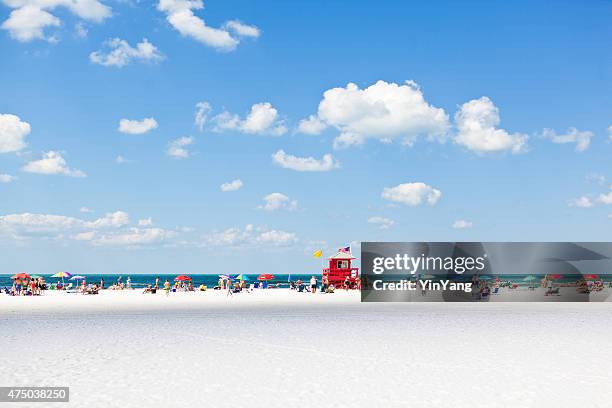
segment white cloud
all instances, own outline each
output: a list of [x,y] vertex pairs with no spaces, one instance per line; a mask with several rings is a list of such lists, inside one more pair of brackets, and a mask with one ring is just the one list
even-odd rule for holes
[[43,152],[41,160],[35,160],[28,163],[22,168],[23,171],[31,173],[50,175],[64,175],[74,177],[86,177],[86,174],[80,170],[69,168],[65,160],[59,152],[55,151],[50,151],[46,152]]
[[287,129],[279,118],[278,111],[268,102],[253,104],[247,116],[243,119],[238,115],[225,111],[217,115],[212,119],[215,124],[214,130],[219,132],[223,131],[234,130],[249,134],[267,134],[277,136],[286,133]]
[[181,137],[170,142],[167,150],[167,154],[172,157],[179,159],[186,158],[190,157],[191,152],[186,148],[194,143],[194,138],[190,136],[188,137]]
[[86,227],[95,229],[112,227],[115,228],[121,227],[129,224],[129,217],[127,213],[123,211],[117,211],[112,213],[108,213],[103,217],[90,222],[83,222]]
[[325,154],[320,160],[312,157],[299,157],[288,154],[281,149],[272,155],[273,162],[281,167],[297,171],[306,172],[323,172],[330,171],[341,166],[338,162],[334,160],[331,154]]
[[257,38],[260,36],[261,32],[259,28],[255,26],[251,25],[245,24],[238,20],[230,20],[223,25],[228,30],[234,32],[237,36],[246,37]]
[[150,217],[145,219],[141,219],[138,221],[138,225],[142,227],[146,227],[154,225],[151,217]]
[[84,213],[91,213],[95,212],[93,210],[88,208],[89,207],[81,207],[79,210],[79,212]]
[[425,137],[429,140],[445,141],[450,126],[448,116],[443,109],[434,107],[427,102],[417,84],[412,81],[407,81],[403,84],[389,83],[381,80],[362,90],[355,83],[350,83],[345,87],[332,88],[324,92],[323,97],[319,104],[317,116],[311,116],[300,123],[299,130],[309,134],[320,132],[323,128],[321,122],[339,130],[340,134],[333,143],[337,149],[360,144],[369,138],[385,141],[400,139],[405,144],[412,144],[420,137]]
[[605,175],[596,173],[589,173],[585,178],[587,182],[594,182],[600,185],[601,185],[605,184],[606,180],[606,179]]
[[99,50],[91,53],[89,57],[91,62],[104,66],[122,67],[129,64],[133,60],[154,62],[161,61],[164,57],[155,46],[146,39],[139,43],[134,47],[130,46],[128,42],[119,38],[113,38],[105,41],[104,45],[109,49],[105,51]]
[[88,34],[88,30],[82,22],[78,22],[75,26],[75,35],[79,38],[86,38]]
[[591,138],[595,135],[590,131],[580,131],[574,127],[570,127],[565,134],[558,134],[553,130],[548,128],[544,129],[542,133],[542,137],[550,140],[554,143],[558,144],[575,143],[575,151],[580,152],[587,150],[590,145]]
[[117,211],[107,214],[103,217],[90,221],[78,218],[58,215],[23,213],[0,216],[0,235],[8,236],[16,240],[24,240],[32,238],[70,239],[78,241],[87,241],[93,245],[125,246],[130,247],[161,242],[176,236],[175,231],[158,228],[151,228],[152,223],[150,219],[140,220],[139,227],[130,227],[128,214],[122,211]]
[[194,14],[194,10],[200,10],[204,8],[204,3],[200,0],[160,0],[157,7],[161,11],[165,13],[168,23],[183,36],[192,38],[206,45],[221,51],[231,51],[235,49],[239,43],[241,37],[255,37],[259,36],[259,29],[254,26],[244,24],[235,20],[227,22],[222,28],[214,28],[206,25],[205,21],[200,17]]
[[607,128],[607,130],[608,136],[611,142],[612,140],[612,125]]
[[9,183],[15,180],[16,178],[17,177],[7,174],[0,174],[0,183]]
[[599,203],[608,205],[612,204],[612,192],[610,192],[606,194],[600,194],[597,200]]
[[254,226],[250,224],[243,228],[235,227],[220,231],[214,231],[204,237],[204,241],[202,246],[223,246],[230,247],[253,246],[287,246],[296,243],[298,239],[295,233],[278,230],[271,230],[266,228]]
[[510,134],[506,130],[497,128],[500,122],[499,110],[488,97],[483,97],[475,99],[463,104],[455,115],[455,122],[459,133],[455,136],[455,143],[462,145],[477,153],[498,152],[509,150],[513,153],[519,153],[524,151],[527,147],[528,136],[524,134],[518,133]]
[[437,203],[441,196],[441,192],[438,190],[422,182],[417,182],[413,183],[408,183],[400,184],[394,187],[388,187],[383,189],[382,198],[393,202],[400,203],[410,206],[417,206],[425,202],[432,206]]
[[593,207],[595,203],[594,203],[592,199],[586,196],[583,196],[578,198],[572,199],[567,202],[570,207],[589,208]]
[[158,127],[158,123],[154,118],[150,117],[151,118],[145,118],[141,120],[137,120],[121,119],[119,123],[118,131],[123,133],[132,134],[143,134],[148,132]]
[[275,230],[270,230],[262,232],[258,235],[256,239],[258,243],[266,244],[270,245],[279,246],[284,246],[292,244],[298,241],[295,234],[283,231]]
[[287,210],[291,211],[297,208],[297,200],[292,200],[287,196],[281,193],[276,192],[266,195],[263,199],[265,203],[257,208],[262,209],[268,211],[283,210]]
[[194,122],[200,131],[203,131],[204,126],[208,118],[208,116],[212,109],[211,104],[205,101],[201,101],[196,104],[196,110]]
[[115,162],[118,164],[124,164],[129,163],[132,161],[128,159],[121,155],[119,155],[115,158]]
[[239,179],[237,179],[230,182],[224,183],[220,186],[221,191],[226,192],[236,191],[243,187],[243,182]]
[[379,229],[384,230],[386,230],[392,227],[395,223],[395,221],[390,219],[378,216],[373,216],[375,217],[370,217],[367,221],[368,223],[378,225]]
[[472,228],[473,224],[471,221],[462,220],[458,220],[453,223],[452,227],[456,229],[467,229]]
[[298,125],[298,131],[305,134],[316,135],[320,134],[320,133],[327,128],[327,124],[321,120],[318,116],[310,115],[309,117],[300,121]]
[[18,116],[11,114],[0,114],[0,153],[7,153],[20,151],[26,146],[25,137],[31,132],[31,128],[29,124],[21,120]]
[[10,14],[8,19],[2,23],[1,28],[9,31],[12,38],[22,42],[27,42],[38,39],[53,41],[55,36],[45,36],[45,29],[48,27],[59,27],[61,23],[60,19],[49,12],[57,8],[62,7],[66,8],[73,14],[82,19],[94,22],[100,22],[111,15],[111,8],[97,0],[4,0],[4,3],[13,10]]

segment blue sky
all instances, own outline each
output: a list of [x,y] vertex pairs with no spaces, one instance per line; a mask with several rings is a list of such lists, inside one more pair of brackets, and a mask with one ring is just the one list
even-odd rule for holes
[[[0,5],[0,254],[0,273],[71,271],[82,273],[118,273],[315,272],[321,265],[310,254],[321,247],[328,256],[335,248],[362,241],[489,241],[609,241],[612,237],[612,39],[611,2],[431,2],[415,5],[402,2],[208,2],[168,0],[157,2],[1,0]],[[201,130],[195,119],[198,103],[208,103]],[[235,181],[233,191],[222,191],[221,185]]]

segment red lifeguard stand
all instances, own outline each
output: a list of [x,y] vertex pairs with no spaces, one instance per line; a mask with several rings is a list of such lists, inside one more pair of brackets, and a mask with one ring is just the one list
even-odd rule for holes
[[324,268],[322,273],[323,277],[327,277],[330,284],[332,284],[336,287],[342,287],[347,276],[349,277],[351,283],[354,283],[359,274],[359,268],[351,267],[351,262],[355,259],[350,252],[350,250],[345,248],[340,250],[333,256],[329,258],[329,268]]

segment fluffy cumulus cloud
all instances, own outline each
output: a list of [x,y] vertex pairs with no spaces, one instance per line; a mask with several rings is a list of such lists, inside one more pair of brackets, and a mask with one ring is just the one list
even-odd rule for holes
[[19,151],[26,147],[25,138],[31,132],[31,128],[29,124],[21,120],[18,116],[11,114],[0,114],[0,153],[7,153]]
[[590,208],[594,206],[595,204],[593,200],[590,197],[586,196],[583,196],[576,198],[568,201],[568,205],[571,207],[586,208]]
[[296,209],[298,204],[296,200],[292,200],[287,196],[281,193],[276,192],[266,195],[263,199],[265,203],[257,208],[267,211],[286,210],[292,211]]
[[350,83],[345,87],[332,88],[324,92],[323,97],[319,104],[317,115],[301,121],[298,130],[304,133],[313,134],[319,133],[328,126],[332,126],[341,132],[334,142],[334,147],[340,148],[361,144],[368,138],[378,139],[384,141],[399,139],[406,144],[413,144],[421,135],[429,140],[445,141],[450,126],[448,116],[443,109],[434,107],[426,101],[422,92],[416,83],[409,81],[402,84],[390,83],[381,80],[362,90],[355,83]]
[[194,13],[194,10],[200,10],[204,8],[204,3],[200,0],[160,0],[157,7],[158,9],[166,14],[167,22],[183,36],[192,38],[206,45],[221,51],[231,51],[235,49],[240,42],[240,38],[247,37],[255,38],[260,36],[260,31],[257,27],[243,23],[237,20],[228,21],[222,27],[218,28],[211,27],[207,25],[204,19]]
[[49,151],[47,152],[43,152],[41,159],[32,161],[26,164],[22,169],[25,172],[48,175],[64,175],[74,177],[86,177],[86,174],[81,170],[69,168],[66,161],[58,151]]
[[141,120],[120,119],[119,124],[118,130],[123,133],[130,134],[143,134],[148,132],[158,127],[158,123],[154,118],[150,117],[151,118],[145,118]]
[[80,18],[92,22],[101,22],[111,15],[111,8],[97,0],[3,0],[4,4],[13,9],[10,14],[7,20],[2,23],[1,28],[8,31],[11,37],[22,42],[27,42],[38,39],[54,41],[55,36],[49,36],[45,33],[45,29],[52,27],[60,27],[61,21],[57,16],[51,13],[58,8],[63,8]]
[[170,142],[168,146],[167,153],[170,156],[179,159],[187,158],[191,156],[191,152],[187,148],[194,143],[194,138],[190,136],[188,137],[181,137]]
[[162,60],[164,57],[157,48],[145,38],[142,42],[138,43],[133,47],[126,41],[119,38],[113,38],[105,41],[106,50],[99,50],[91,53],[89,57],[91,62],[104,66],[113,67],[122,67],[127,65],[134,60],[141,61],[156,62]]
[[417,206],[426,203],[431,206],[435,205],[439,200],[442,194],[440,191],[422,182],[416,182],[414,183],[408,183],[400,184],[394,187],[390,187],[384,188],[381,195],[383,199],[397,203],[404,204],[410,206]]
[[608,127],[607,130],[609,140],[612,141],[612,125]]
[[384,230],[386,230],[392,227],[395,223],[395,221],[391,220],[391,219],[378,216],[373,216],[375,217],[371,217],[366,221],[371,224],[377,225],[379,229]]
[[471,221],[463,220],[456,220],[452,225],[453,228],[456,229],[467,229],[472,228],[473,224]]
[[612,205],[612,191],[606,194],[600,194],[597,199],[598,202],[602,204],[608,205]]
[[27,213],[11,214],[0,216],[0,236],[7,237],[17,241],[21,241],[36,238],[63,240],[86,241],[95,246],[107,245],[132,247],[162,242],[176,236],[176,231],[150,227],[151,223],[144,223],[140,219],[138,227],[131,226],[128,214],[122,211],[108,213],[103,217],[91,220],[86,220],[79,218],[60,215]]
[[208,116],[212,110],[210,103],[206,101],[201,101],[196,104],[196,110],[195,115],[194,122],[200,131],[203,131],[205,125],[208,119]]
[[230,192],[239,190],[243,186],[243,182],[239,179],[237,179],[230,182],[223,183],[220,187],[221,191],[224,192]]
[[341,165],[333,158],[331,154],[325,154],[320,160],[312,157],[300,157],[291,155],[284,152],[282,149],[272,155],[273,162],[277,165],[284,168],[302,172],[327,172],[339,167]]
[[456,143],[478,153],[510,151],[513,153],[519,153],[524,151],[527,147],[528,136],[520,133],[514,133],[512,134],[505,130],[497,127],[500,123],[499,110],[488,97],[483,97],[475,99],[463,104],[457,112],[455,116],[456,125],[458,132],[454,139]]
[[272,106],[269,102],[263,102],[252,105],[246,117],[242,118],[238,115],[225,111],[212,118],[214,125],[214,130],[219,132],[226,131],[237,131],[248,134],[266,134],[275,136],[279,136],[286,133],[287,129],[280,118],[277,109]]
[[236,227],[230,228],[220,231],[214,231],[204,236],[204,240],[201,246],[218,246],[233,247],[256,246],[287,246],[295,244],[298,240],[295,233],[278,230],[270,229],[263,227],[256,227],[250,224],[242,228]]
[[13,182],[16,178],[17,177],[7,174],[0,174],[0,183],[8,183]]
[[595,135],[590,131],[579,131],[578,129],[571,127],[566,132],[562,134],[558,134],[553,130],[548,128],[544,129],[542,133],[542,137],[550,140],[554,143],[559,144],[565,144],[570,143],[575,144],[575,151],[580,152],[587,150],[590,145],[591,138]]

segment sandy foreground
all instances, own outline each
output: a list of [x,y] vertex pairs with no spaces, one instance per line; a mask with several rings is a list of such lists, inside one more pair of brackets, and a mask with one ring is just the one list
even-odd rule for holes
[[360,303],[358,292],[315,295],[284,290],[268,290],[228,297],[219,292],[143,295],[140,291],[104,292],[96,296],[56,293],[40,297],[0,297],[0,345],[2,352],[0,386],[70,386],[71,403],[46,404],[51,406],[98,407],[295,407],[345,407],[368,406],[395,407],[612,407],[612,303]]

